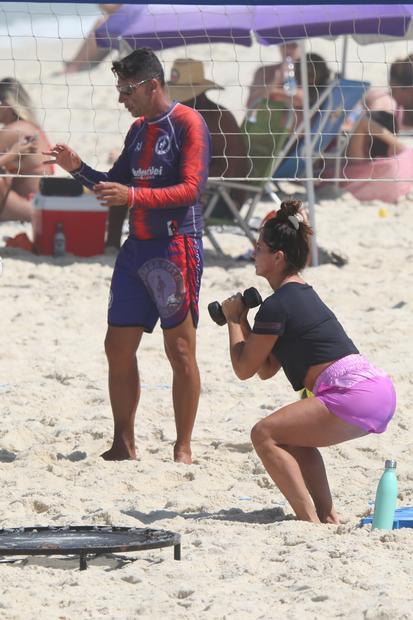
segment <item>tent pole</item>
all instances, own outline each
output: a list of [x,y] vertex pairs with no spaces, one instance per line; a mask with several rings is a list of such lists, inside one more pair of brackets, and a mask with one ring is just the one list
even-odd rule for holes
[[343,38],[342,58],[341,63],[341,68],[339,72],[341,78],[345,78],[347,57],[348,49],[348,37],[346,34]]
[[310,107],[308,85],[308,76],[306,58],[306,50],[305,39],[299,40],[300,50],[300,61],[303,97],[304,141],[305,164],[306,176],[307,196],[310,224],[313,230],[313,234],[311,238],[311,266],[318,266],[318,254],[316,234],[315,207],[315,197],[314,188],[311,137]]

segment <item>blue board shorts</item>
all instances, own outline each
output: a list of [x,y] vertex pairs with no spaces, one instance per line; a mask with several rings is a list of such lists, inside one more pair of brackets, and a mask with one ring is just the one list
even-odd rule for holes
[[146,332],[151,333],[159,319],[163,329],[176,327],[184,321],[190,310],[195,328],[199,319],[199,295],[203,265],[203,254],[202,239],[180,235],[169,239],[138,240],[130,236],[122,246],[117,258],[112,278],[108,308],[108,325],[118,327],[143,327]]

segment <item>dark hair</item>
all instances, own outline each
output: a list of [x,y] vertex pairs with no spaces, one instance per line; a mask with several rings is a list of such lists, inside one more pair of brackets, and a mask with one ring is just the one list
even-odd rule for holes
[[401,86],[409,87],[413,86],[413,56],[412,54],[403,59],[399,59],[392,63],[390,67],[390,81],[397,84]]
[[119,77],[123,79],[130,78],[148,79],[153,78],[158,78],[162,87],[165,83],[163,68],[159,60],[153,51],[148,48],[138,48],[121,60],[112,62],[112,71]]
[[[393,134],[397,134],[397,125],[395,115],[386,111],[374,111],[370,113],[370,118],[374,121],[387,129]],[[372,135],[371,137],[370,156],[374,158],[388,156],[389,148],[387,144],[381,139]]]
[[[331,74],[330,70],[324,59],[319,55],[315,53],[306,53],[306,59],[308,74],[309,98],[311,104],[314,104],[319,96],[320,92],[327,86],[330,80]],[[302,86],[301,65],[299,60],[295,62],[295,73],[298,84]]]
[[286,276],[297,272],[304,268],[307,263],[310,249],[308,237],[312,235],[312,230],[310,226],[303,221],[296,220],[297,229],[293,219],[289,217],[297,215],[303,203],[299,200],[282,201],[280,208],[275,217],[268,220],[264,225],[262,235],[263,240],[268,246],[272,252],[283,250],[287,264]]

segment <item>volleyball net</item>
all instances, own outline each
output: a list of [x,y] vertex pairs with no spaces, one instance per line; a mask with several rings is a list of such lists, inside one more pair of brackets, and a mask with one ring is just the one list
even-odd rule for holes
[[[111,63],[141,46],[153,47],[163,64],[172,97],[198,108],[210,127],[213,145],[212,178],[259,181],[273,177],[277,182],[310,180],[320,183],[346,183],[360,187],[360,197],[370,194],[369,181],[381,181],[394,193],[395,182],[404,187],[413,181],[409,126],[412,115],[406,96],[410,87],[413,101],[413,67],[408,15],[394,33],[383,27],[386,15],[381,19],[376,5],[377,36],[370,30],[366,37],[355,18],[354,28],[342,33],[335,28],[337,7],[326,5],[313,9],[331,17],[330,36],[318,36],[305,5],[266,7],[268,18],[258,22],[256,15],[263,7],[248,5],[217,7],[202,5],[110,5],[31,3],[2,3],[0,10],[0,47],[1,79],[15,84],[17,102],[47,135],[50,143],[66,142],[87,162],[98,169],[107,170],[121,148],[132,117],[118,101]],[[279,25],[288,11],[302,17],[302,27],[284,29]],[[12,173],[25,175],[24,153],[20,153]],[[0,142],[0,158],[12,147],[6,139]],[[1,108],[8,105],[0,85]],[[7,176],[12,172],[2,167],[0,175]],[[390,73],[397,78],[389,88]],[[6,135],[9,127],[4,123],[1,132]]]

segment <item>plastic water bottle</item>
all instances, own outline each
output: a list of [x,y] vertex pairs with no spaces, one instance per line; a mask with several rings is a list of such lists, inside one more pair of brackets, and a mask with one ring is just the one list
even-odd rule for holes
[[283,87],[286,94],[290,96],[294,96],[297,90],[297,84],[295,76],[295,69],[293,60],[290,56],[286,56],[284,63],[284,74]]
[[397,464],[395,460],[385,460],[385,469],[380,479],[376,493],[374,513],[372,525],[372,529],[384,529],[389,530],[393,529],[394,516],[396,507],[397,495],[397,487],[396,466]]
[[53,242],[54,257],[61,257],[65,255],[66,249],[66,241],[62,222],[56,224],[54,239]]
[[247,118],[248,122],[253,123],[255,124],[257,121],[257,111],[256,109],[252,109],[247,111]]

